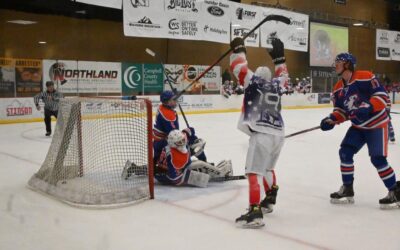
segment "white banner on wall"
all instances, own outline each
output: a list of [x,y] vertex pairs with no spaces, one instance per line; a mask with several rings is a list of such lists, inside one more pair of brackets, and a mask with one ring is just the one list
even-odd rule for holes
[[[166,73],[172,84],[178,91],[185,89],[195,78],[205,70],[209,66],[199,65],[184,65],[170,64],[166,64],[165,69]],[[195,94],[199,94],[200,92],[215,91],[219,91],[221,84],[221,71],[220,66],[215,66],[200,79],[198,83],[193,84],[192,87],[187,90],[188,93]],[[165,84],[164,89],[170,89],[170,88],[167,82]]]
[[[80,2],[82,3],[94,5],[105,7],[120,9],[122,8],[122,0],[70,0],[73,1]],[[142,0],[132,0],[132,2],[136,2],[139,3],[144,1]]]
[[177,1],[164,0],[164,9],[167,20],[168,25],[166,26],[167,32],[167,37],[177,39],[198,40],[202,40],[203,38],[201,30],[201,17],[200,4],[197,3],[197,1],[188,1],[186,5],[181,3],[179,6]]
[[271,39],[277,37],[282,40],[286,49],[307,52],[308,50],[309,19],[308,15],[301,14],[293,12],[278,9],[268,8],[264,8],[263,13],[263,18],[269,15],[275,14],[276,15],[281,15],[287,17],[292,21],[290,25],[280,22],[271,21],[267,22],[261,26],[261,47],[272,48]]
[[203,23],[202,28],[204,40],[217,42],[224,43],[230,43],[230,22],[231,2],[224,0],[205,0],[202,3],[202,7],[203,13],[202,17]]
[[138,1],[132,0],[123,0],[123,24],[124,32],[125,36],[146,37],[159,38],[163,38],[167,37],[167,28],[168,18],[164,11],[164,4],[161,4],[162,0],[157,1],[143,0]]
[[398,31],[392,31],[391,39],[392,43],[391,50],[391,59],[393,60],[400,61],[400,32]]
[[391,53],[390,51],[391,47],[391,43],[390,39],[391,35],[391,31],[387,30],[376,29],[376,59],[381,60],[391,60]]
[[[247,34],[251,30],[262,20],[263,14],[263,8],[261,7],[244,4],[235,3],[231,3],[231,12],[230,16],[231,20],[231,41],[236,37],[241,37]],[[249,36],[245,41],[245,45],[253,47],[259,47],[259,39],[260,41],[259,32],[258,28],[254,33]]]
[[306,15],[274,8],[268,8],[253,6],[246,4],[240,4],[225,0],[159,0],[156,4],[156,0],[143,0],[139,1],[129,0],[124,0],[123,5],[124,27],[124,34],[127,36],[157,38],[164,38],[211,41],[222,43],[227,43],[235,37],[244,35],[256,26],[265,16],[270,14],[283,15],[291,19],[291,24],[287,25],[283,23],[274,21],[268,22],[261,26],[261,30],[257,30],[245,40],[246,46],[258,47],[261,39],[261,47],[271,47],[269,42],[271,38],[277,36],[284,42],[286,49],[306,52],[308,49],[308,29],[309,17]]
[[109,62],[78,61],[58,60],[43,60],[43,83],[45,88],[45,81],[53,81],[57,86],[59,91],[65,93],[121,93],[121,85],[120,81],[121,77],[121,63]]

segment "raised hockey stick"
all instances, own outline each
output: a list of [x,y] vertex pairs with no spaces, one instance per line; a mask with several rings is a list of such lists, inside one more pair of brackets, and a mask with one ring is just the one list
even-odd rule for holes
[[229,176],[219,177],[215,177],[210,179],[210,182],[223,182],[228,181],[241,180],[246,179],[246,176],[244,175],[239,175],[235,176]]
[[305,133],[315,130],[322,128],[319,126],[315,126],[317,127],[314,127],[307,129],[296,132],[285,136],[285,138],[288,138],[301,134]]
[[[177,91],[173,86],[171,82],[170,83],[170,79],[166,73],[165,68],[165,66],[162,59],[161,58],[157,56],[157,54],[148,48],[145,49],[146,53],[158,60],[162,66],[164,74],[169,85],[171,89],[174,93],[176,96]],[[186,117],[180,104],[178,102],[178,106],[181,113],[185,122],[187,127],[189,128],[190,127]]]
[[[174,100],[178,99],[181,95],[185,93],[187,89],[188,89],[195,83],[200,79],[217,64],[224,58],[232,51],[232,48],[231,48],[227,51],[219,58],[199,75],[187,86],[181,91],[175,95]],[[263,24],[268,21],[279,21],[284,23],[289,24],[291,23],[290,19],[284,16],[280,15],[268,15],[258,24],[255,27],[242,37],[243,41],[244,40]]]

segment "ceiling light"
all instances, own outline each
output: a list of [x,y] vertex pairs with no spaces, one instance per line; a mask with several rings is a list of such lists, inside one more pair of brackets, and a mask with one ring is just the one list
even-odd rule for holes
[[37,43],[42,44],[46,44],[48,42],[44,41],[40,41]]
[[353,26],[363,26],[365,24],[358,22],[360,23],[353,23]]
[[233,24],[230,26],[235,27],[240,27],[242,25],[238,24]]
[[301,27],[298,27],[295,29],[299,30],[303,30],[305,28]]
[[25,25],[29,25],[37,23],[36,21],[22,20],[10,20],[6,22],[11,23]]

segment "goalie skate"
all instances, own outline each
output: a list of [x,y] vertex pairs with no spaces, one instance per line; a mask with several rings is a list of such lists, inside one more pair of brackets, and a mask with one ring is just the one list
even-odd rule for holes
[[131,160],[127,160],[124,167],[121,175],[122,179],[127,180],[128,180],[133,174],[139,176],[143,176],[147,174],[147,169],[146,165],[140,166],[138,166],[130,161]]

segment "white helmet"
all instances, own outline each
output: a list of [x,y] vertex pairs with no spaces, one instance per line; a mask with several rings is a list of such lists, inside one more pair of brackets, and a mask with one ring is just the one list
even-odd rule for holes
[[167,140],[168,144],[170,147],[178,149],[178,150],[183,152],[186,151],[187,138],[185,134],[179,130],[172,130],[169,134]]
[[266,81],[271,81],[271,72],[269,68],[265,66],[261,66],[263,67],[258,67],[254,73],[254,75],[259,77],[265,80]]

